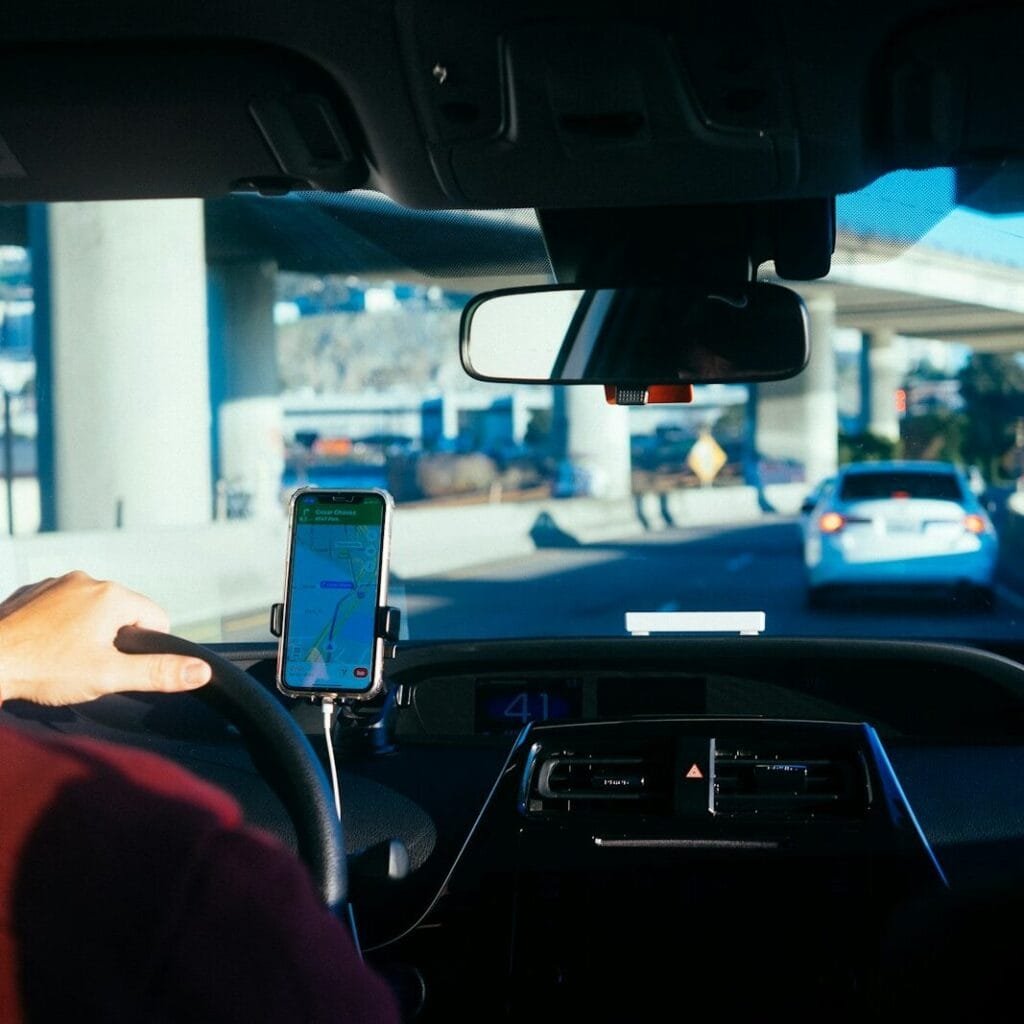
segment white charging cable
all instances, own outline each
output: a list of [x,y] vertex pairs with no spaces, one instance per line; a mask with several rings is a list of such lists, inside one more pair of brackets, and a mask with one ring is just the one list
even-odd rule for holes
[[[342,821],[342,808],[338,773],[333,743],[333,726],[335,706],[333,698],[325,697],[322,702],[324,733],[330,769],[335,807],[339,821]],[[346,913],[350,931],[358,956],[362,961],[363,955],[352,904],[349,899],[346,903]]]
[[324,733],[330,768],[336,812],[340,822],[342,815],[339,780],[332,738],[332,729],[335,706],[333,698],[325,697],[322,702]]

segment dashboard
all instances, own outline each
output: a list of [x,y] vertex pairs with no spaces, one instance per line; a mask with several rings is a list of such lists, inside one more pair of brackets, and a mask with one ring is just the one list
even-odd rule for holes
[[[1024,855],[1024,673],[1015,650],[892,641],[792,640],[759,637],[505,641],[404,645],[388,668],[389,696],[372,718],[351,720],[336,734],[356,913],[367,956],[388,973],[412,975],[427,998],[421,1021],[440,1020],[468,999],[506,1019],[628,1019],[638,983],[649,998],[678,1000],[680,990],[714,986],[722,1014],[785,1012],[792,1018],[857,1019],[880,965],[880,939],[898,906],[995,877]],[[235,794],[252,820],[294,843],[290,823],[229,729],[196,699],[112,697],[75,709],[3,708],[29,725],[141,745],[171,757]],[[320,710],[275,694],[273,650],[259,645],[219,646],[287,705],[319,753],[324,751]],[[407,853],[409,871],[392,878],[366,853],[397,840]],[[735,985],[737,963],[748,983]]]
[[746,716],[796,719],[869,722],[886,738],[1014,739],[1024,732],[1024,670],[1008,656],[964,646],[893,641],[753,638],[622,639],[502,641],[404,647],[389,674],[397,706],[395,735],[405,741],[472,739],[514,735],[528,722],[600,721],[649,716]]
[[[438,826],[435,855],[402,885],[417,913],[391,920],[373,955],[418,966],[438,1006],[469,996],[485,1007],[496,992],[513,993],[509,1019],[629,1019],[638,985],[649,999],[678,1004],[682,991],[713,990],[718,1012],[730,1016],[778,1011],[793,1019],[862,1019],[892,963],[878,953],[891,921],[907,906],[989,881],[1024,853],[1024,675],[1014,650],[984,651],[964,644],[740,638],[550,640],[405,646],[389,672],[393,696],[391,731],[398,757],[419,758],[416,785]],[[446,846],[456,785],[469,781],[456,768],[427,783],[432,756],[489,767],[488,785],[458,829],[459,846]]]

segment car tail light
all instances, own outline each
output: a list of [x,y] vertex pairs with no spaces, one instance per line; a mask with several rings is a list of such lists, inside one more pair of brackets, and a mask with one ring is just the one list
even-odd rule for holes
[[974,534],[981,534],[987,531],[987,524],[985,520],[981,515],[975,514],[969,514],[965,516],[963,523],[965,530]]
[[818,525],[821,532],[827,534],[836,533],[842,529],[846,521],[844,517],[838,513],[834,512],[827,512],[820,517]]

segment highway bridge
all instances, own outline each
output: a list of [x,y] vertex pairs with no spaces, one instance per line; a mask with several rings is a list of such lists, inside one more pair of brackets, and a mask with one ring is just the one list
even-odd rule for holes
[[[466,293],[513,273],[523,283],[550,279],[546,254],[532,214],[451,213],[441,221],[367,194],[131,202],[0,208],[0,245],[22,246],[29,253],[38,405],[39,536],[19,539],[2,552],[11,585],[77,564],[166,595],[179,620],[204,618],[193,575],[181,571],[181,551],[204,550],[210,609],[228,592],[236,609],[263,607],[280,587],[280,559],[243,571],[229,562],[250,544],[277,551],[265,538],[279,533],[281,405],[275,356],[276,278],[281,271],[429,281]],[[872,433],[896,438],[900,431],[895,396],[903,375],[897,339],[909,337],[959,343],[977,351],[1017,350],[1024,335],[1024,274],[1018,247],[969,228],[984,213],[958,210],[955,234],[941,218],[956,197],[953,172],[931,171],[934,205],[912,209],[903,201],[899,175],[891,175],[856,197],[839,197],[837,248],[828,280],[797,285],[809,308],[812,360],[801,377],[758,389],[752,442],[763,456],[802,463],[808,485],[835,470],[838,417],[833,343],[839,328],[863,335],[863,418]],[[607,407],[597,389],[567,389],[568,456],[601,468],[608,483],[603,498],[617,508],[630,501],[629,428],[625,410]],[[252,523],[215,523],[216,480],[243,480],[255,496]],[[157,568],[142,566],[155,542],[169,553]],[[180,383],[176,390],[149,387],[171,376]],[[1009,217],[1007,234],[1019,239]]]

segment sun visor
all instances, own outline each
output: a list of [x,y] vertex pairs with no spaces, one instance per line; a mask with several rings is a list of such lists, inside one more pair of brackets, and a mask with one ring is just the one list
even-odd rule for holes
[[133,46],[96,47],[90,50],[38,47],[0,54],[0,202],[50,201],[222,195],[238,189],[276,193],[295,188],[345,190],[365,184],[367,173],[352,118],[335,85],[313,65],[274,48],[240,47],[218,52],[201,48]]
[[903,32],[891,45],[888,58],[880,63],[881,74],[878,80],[883,110],[888,109],[887,137],[893,166],[936,166],[1024,153],[1024,118],[1007,116],[1007,111],[1024,108],[1024,79],[1021,75],[1020,45],[1024,35],[1024,8],[966,11],[934,19]]

